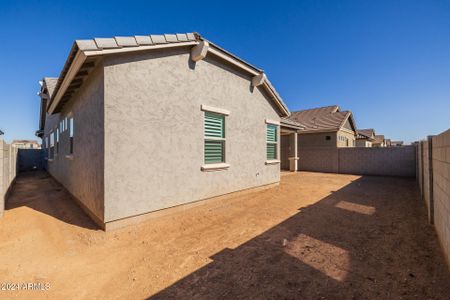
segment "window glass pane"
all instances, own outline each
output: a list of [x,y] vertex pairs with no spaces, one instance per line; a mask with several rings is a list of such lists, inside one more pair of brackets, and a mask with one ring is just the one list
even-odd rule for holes
[[268,143],[267,146],[267,159],[272,160],[278,159],[277,158],[277,144]]
[[224,141],[219,141],[205,140],[205,162],[206,164],[215,163],[219,163],[224,162]]
[[204,133],[205,137],[206,137],[226,138],[225,137],[224,127],[225,119],[223,115],[207,112],[205,112],[204,129]]
[[73,137],[74,131],[74,125],[73,118],[70,118],[70,125],[69,123],[70,131],[70,137]]
[[272,124],[268,124],[267,127],[267,141],[272,142],[277,142],[277,126]]

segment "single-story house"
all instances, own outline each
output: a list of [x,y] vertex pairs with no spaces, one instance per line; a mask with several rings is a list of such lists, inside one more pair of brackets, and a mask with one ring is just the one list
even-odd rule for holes
[[11,143],[11,145],[17,148],[24,149],[40,149],[41,147],[41,145],[35,140],[13,140]]
[[356,139],[356,125],[351,111],[341,111],[338,105],[329,106],[292,112],[290,116],[284,119],[300,123],[303,127],[299,132],[298,141],[298,147],[302,148],[317,147],[354,147]]
[[[181,34],[150,35],[82,40],[75,41],[59,78],[44,77],[40,90],[41,104],[39,129],[36,134],[42,137],[48,160],[47,167],[49,173],[66,188],[97,224],[106,230],[145,219],[158,211],[165,213],[166,209],[241,190],[275,184],[280,181],[280,134],[290,136],[293,143],[303,125],[282,118],[289,116],[290,112],[264,72],[195,33]],[[339,132],[350,136],[354,125],[347,112],[343,114]],[[296,163],[295,154],[291,160]],[[295,150],[296,142],[291,148]]]
[[374,129],[357,129],[356,132],[356,147],[372,147],[372,144],[375,139],[375,133]]
[[372,143],[372,147],[386,147],[387,145],[384,135],[375,135],[375,138],[373,142]]
[[402,141],[391,141],[391,145],[389,146],[395,147],[399,147],[404,145],[404,142]]

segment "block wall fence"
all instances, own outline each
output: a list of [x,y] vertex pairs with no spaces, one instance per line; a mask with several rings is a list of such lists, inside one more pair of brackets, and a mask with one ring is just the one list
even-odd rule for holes
[[18,149],[6,143],[0,138],[0,217],[2,216],[5,208],[5,200],[16,177],[17,171],[17,157]]
[[417,179],[422,198],[427,206],[429,222],[434,225],[445,256],[449,267],[450,267],[450,129],[436,136],[429,136],[426,140],[422,141],[417,144]]
[[302,147],[299,145],[299,170],[304,171],[326,172],[333,173],[364,175],[391,176],[416,177],[416,147],[412,146],[377,148],[354,147],[348,148],[307,147]]

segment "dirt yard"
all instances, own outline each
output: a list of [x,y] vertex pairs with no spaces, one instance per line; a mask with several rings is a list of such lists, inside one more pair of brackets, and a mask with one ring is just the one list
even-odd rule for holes
[[36,283],[49,284],[49,289],[42,291],[0,291],[0,298],[120,299],[169,298],[197,298],[220,299],[246,298],[313,299],[360,298],[385,299],[450,299],[450,278],[433,229],[427,224],[425,207],[420,199],[413,179],[405,179],[309,173],[283,175],[280,186],[262,191],[237,193],[174,215],[148,221],[139,225],[105,233],[99,230],[76,205],[65,190],[44,173],[27,173],[19,177],[0,223],[0,280],[3,289],[5,283]]

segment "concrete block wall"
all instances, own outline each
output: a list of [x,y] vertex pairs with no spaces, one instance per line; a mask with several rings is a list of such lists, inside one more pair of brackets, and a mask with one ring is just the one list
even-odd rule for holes
[[339,173],[363,175],[376,175],[391,176],[412,177],[416,177],[416,148],[413,146],[405,146],[403,147],[373,148],[339,148]]
[[5,143],[3,140],[0,140],[0,216],[2,216],[4,211],[5,205],[5,199],[16,176],[17,172],[17,148]]
[[416,150],[414,146],[404,146],[406,147],[378,148],[331,148],[321,147],[299,148],[299,170],[308,171],[366,175],[395,176],[412,177],[416,177]]
[[[418,146],[419,151],[418,170],[419,168],[418,181],[420,190],[424,201],[428,208],[428,215],[430,222],[434,225],[447,261],[450,268],[450,129],[425,141],[420,142]],[[428,150],[431,143],[431,152]],[[429,163],[431,158],[431,166]]]

